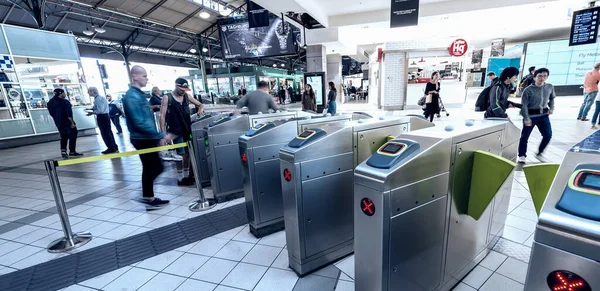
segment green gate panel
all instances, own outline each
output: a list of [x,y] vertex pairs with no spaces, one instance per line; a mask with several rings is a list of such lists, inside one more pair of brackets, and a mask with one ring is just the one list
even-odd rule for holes
[[537,164],[533,165],[529,165],[522,167],[525,174],[531,196],[538,216],[540,214],[543,204],[545,201],[551,187],[553,181],[558,171],[560,164]]

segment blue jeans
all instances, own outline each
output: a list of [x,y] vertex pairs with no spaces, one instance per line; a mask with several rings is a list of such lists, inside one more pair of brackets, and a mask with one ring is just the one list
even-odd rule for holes
[[327,112],[328,113],[332,114],[330,115],[334,115],[336,114],[337,104],[336,106],[336,101],[330,101],[328,105]]
[[578,117],[580,119],[584,119],[588,116],[587,115],[590,110],[593,103],[598,93],[598,91],[593,92],[585,93],[584,94],[584,101],[580,109]]
[[595,111],[593,115],[592,121],[592,125],[595,125],[597,123],[599,114],[600,114],[600,101],[595,101],[596,105],[595,106]]
[[[178,148],[177,147],[176,152],[178,155],[182,155],[187,152],[187,147],[182,147],[184,148]],[[184,137],[179,136],[173,140],[173,144],[185,143],[183,142],[185,142],[183,138]]]
[[543,116],[531,117],[531,126],[524,126],[522,130],[518,151],[518,156],[521,157],[526,156],[528,140],[533,130],[533,128],[537,126],[542,136],[542,140],[539,146],[538,153],[543,153],[543,152],[549,143],[552,137],[552,130],[549,115],[541,115]]

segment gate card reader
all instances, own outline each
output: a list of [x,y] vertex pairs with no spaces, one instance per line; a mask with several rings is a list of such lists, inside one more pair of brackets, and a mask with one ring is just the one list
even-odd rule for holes
[[216,120],[212,122],[207,126],[209,127],[213,127],[217,125],[221,124],[228,121],[232,119],[232,117],[223,117],[221,118]]
[[557,204],[556,208],[567,213],[584,218],[600,222],[600,164],[581,164],[576,167],[565,188],[561,198]]
[[287,145],[290,147],[293,148],[299,148],[306,145],[311,143],[327,135],[327,134],[324,130],[320,129],[308,129],[310,130],[306,130],[301,133]]
[[413,141],[407,140],[393,140],[386,143],[379,148],[375,154],[368,159],[367,164],[372,167],[382,169],[389,169],[400,161],[412,156],[413,153],[418,152],[420,148],[419,144]]
[[266,131],[277,126],[272,122],[268,122],[266,123],[262,123],[255,126],[250,129],[245,135],[249,137],[252,137],[256,135]]

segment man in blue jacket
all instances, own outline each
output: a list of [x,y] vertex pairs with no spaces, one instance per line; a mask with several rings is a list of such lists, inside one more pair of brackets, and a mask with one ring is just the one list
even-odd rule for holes
[[[170,134],[166,136],[158,132],[154,121],[153,112],[141,88],[146,87],[148,80],[146,70],[140,66],[133,66],[131,72],[132,82],[123,99],[123,106],[126,117],[126,123],[129,130],[132,145],[138,150],[152,148],[165,144],[174,138]],[[153,188],[154,180],[163,172],[163,165],[157,152],[140,155],[143,169],[142,172],[142,186],[143,198],[141,202],[147,205],[147,209],[155,209],[167,205],[169,201],[154,197],[154,192]]]

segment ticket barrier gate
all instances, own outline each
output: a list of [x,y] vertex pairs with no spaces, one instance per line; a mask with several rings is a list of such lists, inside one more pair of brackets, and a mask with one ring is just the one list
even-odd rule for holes
[[571,148],[562,161],[540,213],[536,229],[529,267],[525,285],[525,291],[552,290],[564,290],[583,291],[600,290],[600,153],[599,149],[600,139],[600,131],[597,131]]
[[247,212],[250,230],[253,235],[258,238],[271,234],[284,229],[282,195],[281,184],[279,179],[280,171],[279,151],[301,132],[308,128],[321,128],[333,126],[340,126],[351,119],[352,115],[330,116],[317,116],[309,119],[301,118],[295,118],[287,120],[281,120],[260,124],[252,128],[239,138],[239,149],[242,163],[243,181]]
[[243,197],[244,194],[241,164],[239,160],[239,151],[238,138],[249,130],[251,126],[258,124],[285,118],[292,118],[297,116],[297,112],[280,112],[278,113],[234,116],[222,117],[211,122],[208,126],[207,132],[209,144],[208,158],[212,169],[211,184],[214,197],[219,203],[230,200]]
[[192,138],[194,145],[197,168],[199,173],[196,173],[203,187],[205,188],[211,186],[212,165],[211,161],[208,157],[208,139],[207,130],[210,123],[220,118],[230,116],[232,112],[209,112],[200,116],[194,117],[192,125]]
[[436,127],[403,134],[382,146],[373,156],[356,168],[353,206],[355,222],[355,290],[385,291],[450,290],[483,259],[501,236],[508,210],[514,165],[510,167],[506,180],[499,179],[495,181],[499,189],[481,209],[480,216],[476,219],[469,215],[467,209],[478,195],[470,194],[473,160],[477,149],[512,161],[516,159],[519,135],[519,129],[508,121],[495,121],[485,120],[467,124],[444,128]]
[[412,122],[421,124],[422,119],[406,117],[391,117],[381,119],[370,119],[348,122],[341,127],[315,128],[305,130],[280,151],[281,166],[280,171],[281,178],[286,236],[290,267],[301,276],[337,260],[353,252],[354,229],[352,200],[354,168],[356,164],[367,158],[380,146],[386,142],[389,137],[411,130]]

